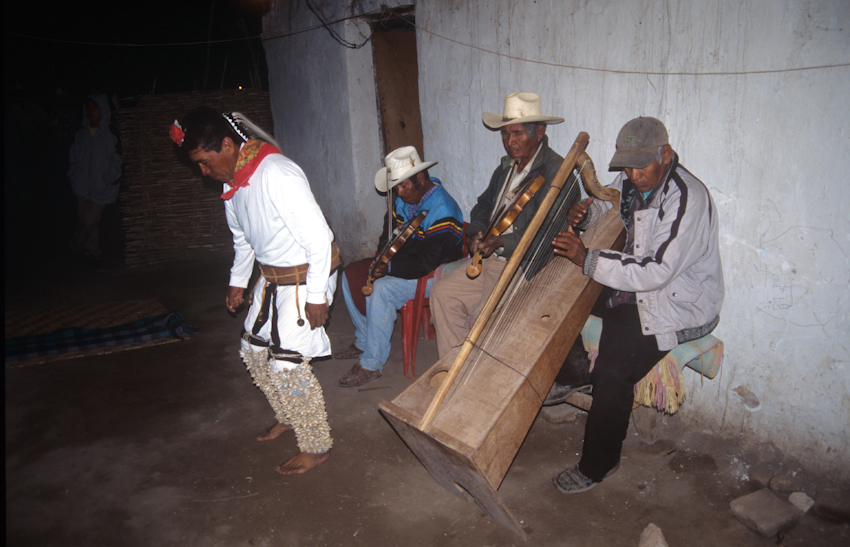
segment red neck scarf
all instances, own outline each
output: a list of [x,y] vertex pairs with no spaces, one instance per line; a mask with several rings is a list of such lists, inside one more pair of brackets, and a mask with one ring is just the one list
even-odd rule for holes
[[225,200],[229,200],[239,188],[249,185],[248,181],[264,158],[269,155],[274,154],[281,154],[281,152],[274,146],[258,139],[249,139],[241,148],[237,160],[234,176],[234,180],[227,183],[232,187],[228,191],[222,194],[221,198]]

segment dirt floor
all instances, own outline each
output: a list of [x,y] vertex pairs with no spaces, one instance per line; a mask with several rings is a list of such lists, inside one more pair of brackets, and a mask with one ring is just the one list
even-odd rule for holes
[[[578,460],[585,418],[579,411],[573,423],[553,424],[538,416],[498,492],[526,529],[527,540],[512,534],[477,507],[440,487],[378,412],[379,402],[396,397],[410,382],[402,373],[399,327],[393,339],[393,351],[382,378],[359,389],[338,387],[336,381],[354,362],[329,359],[315,362],[315,373],[323,385],[335,444],[329,460],[305,475],[284,477],[273,469],[297,450],[292,433],[270,442],[255,442],[255,436],[273,421],[273,413],[238,357],[238,336],[244,314],[232,318],[223,306],[229,266],[226,261],[145,272],[109,268],[64,273],[61,278],[18,280],[6,284],[6,311],[28,305],[157,298],[169,309],[177,309],[201,331],[187,341],[108,355],[11,368],[5,370],[6,492],[6,542],[10,546],[94,545],[313,546],[456,545],[635,546],[648,523],[659,525],[670,546],[850,545],[850,528],[845,515],[813,510],[781,538],[762,538],[730,515],[729,501],[760,488],[750,475],[756,465],[775,474],[791,473],[817,502],[847,507],[847,486],[831,484],[826,477],[816,477],[772,449],[749,447],[683,426],[677,417],[662,420],[653,434],[662,440],[647,445],[631,427],[620,471],[586,494],[564,497],[551,485],[551,476]],[[353,341],[353,329],[340,296],[334,308],[328,330],[335,349]],[[436,360],[436,342],[420,340],[418,358],[420,373]]]

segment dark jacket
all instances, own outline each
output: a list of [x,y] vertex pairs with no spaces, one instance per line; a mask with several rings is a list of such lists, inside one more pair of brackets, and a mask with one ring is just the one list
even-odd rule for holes
[[[512,225],[513,229],[512,233],[502,235],[504,242],[504,248],[500,255],[506,258],[510,257],[548,191],[551,183],[562,164],[564,158],[552,150],[548,145],[548,136],[544,135],[542,146],[531,167],[532,173],[541,168],[546,181],[533,197],[524,207]],[[487,229],[491,215],[504,183],[513,161],[508,155],[502,157],[500,165],[494,171],[487,189],[478,198],[477,203],[473,208],[470,215],[471,219],[467,231],[470,235]]]

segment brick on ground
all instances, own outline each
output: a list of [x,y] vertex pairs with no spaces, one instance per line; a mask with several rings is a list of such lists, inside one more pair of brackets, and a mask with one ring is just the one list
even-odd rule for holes
[[806,513],[814,504],[814,500],[802,492],[796,492],[789,495],[788,501],[798,508],[802,513]]
[[542,416],[547,422],[555,424],[562,423],[571,423],[575,422],[577,418],[575,409],[568,404],[560,404],[542,408],[541,413]]
[[643,531],[641,535],[638,547],[669,547],[660,528],[652,523],[650,523]]
[[748,527],[766,537],[773,537],[781,531],[789,529],[798,523],[802,513],[798,508],[786,500],[778,496],[769,489],[765,488],[756,492],[740,497],[729,503],[732,514]]

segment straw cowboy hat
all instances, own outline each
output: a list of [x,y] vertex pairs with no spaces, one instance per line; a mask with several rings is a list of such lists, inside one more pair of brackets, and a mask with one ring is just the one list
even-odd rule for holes
[[543,115],[539,96],[535,93],[527,92],[510,93],[506,98],[503,114],[483,113],[483,122],[489,129],[496,130],[508,125],[524,123],[535,123],[556,124],[564,122],[563,118]]
[[422,162],[418,153],[414,146],[406,146],[397,149],[388,154],[385,159],[386,166],[378,170],[375,176],[375,187],[380,192],[386,192],[398,184],[424,170],[438,163],[437,161]]

